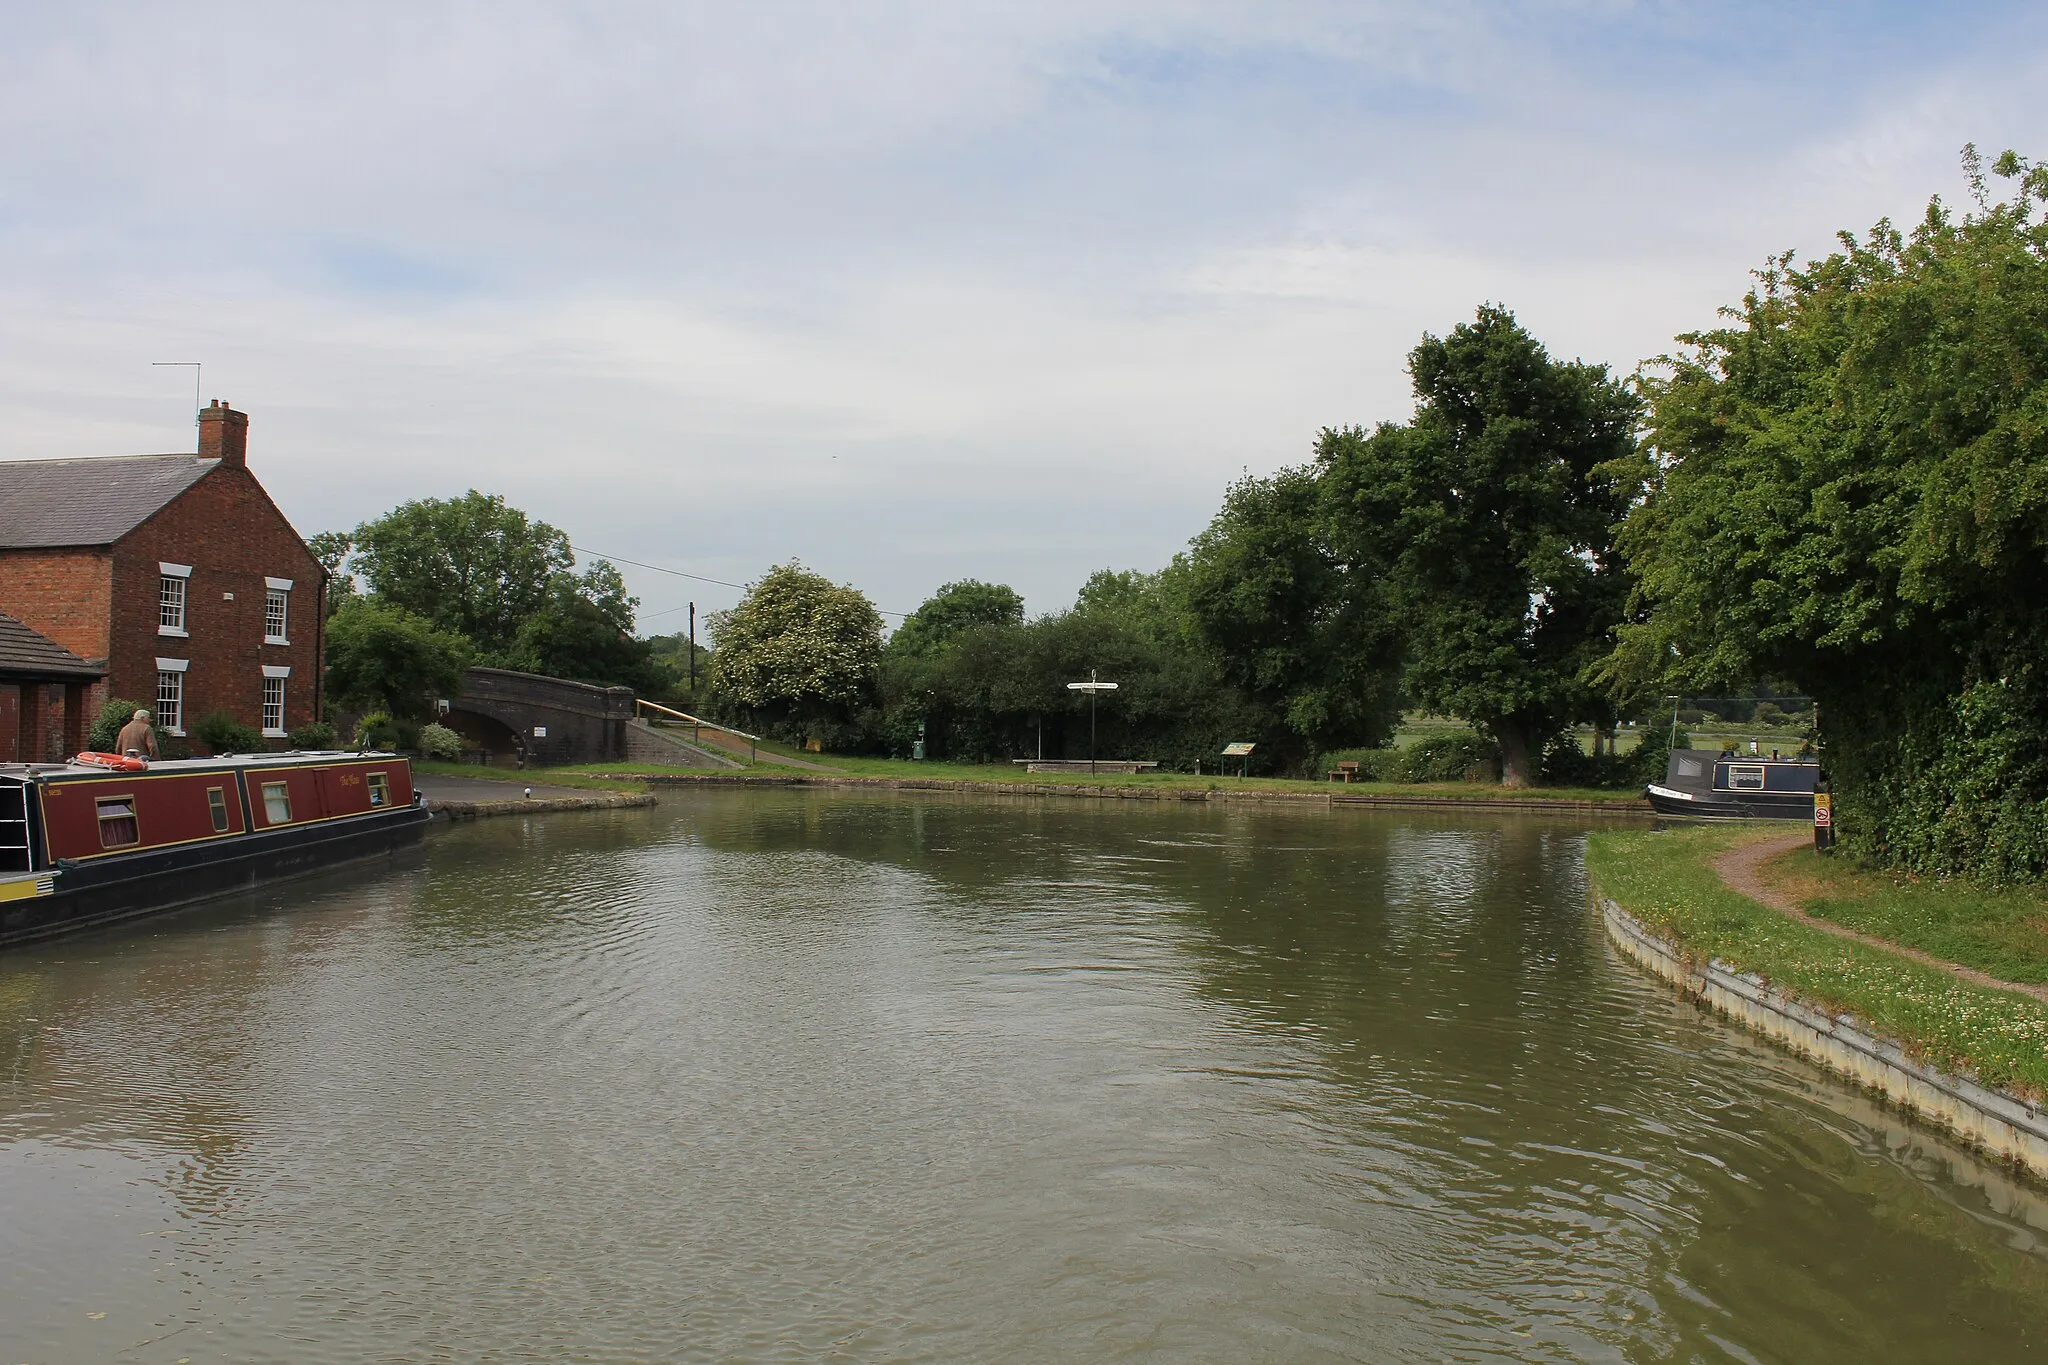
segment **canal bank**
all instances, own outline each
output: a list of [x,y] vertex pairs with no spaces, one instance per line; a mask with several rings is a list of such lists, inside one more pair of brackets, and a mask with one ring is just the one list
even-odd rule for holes
[[[1985,975],[1797,911],[1775,908],[1728,885],[1721,866],[1746,845],[1777,836],[1751,827],[1596,832],[1588,841],[1587,872],[1610,939],[1625,956],[1720,1014],[1874,1091],[1974,1146],[2048,1179],[2048,1004],[2031,994],[2031,982],[1987,982]],[[1822,900],[1831,918],[1855,918],[1853,907]],[[1912,891],[1924,903],[1943,894],[1934,888]],[[1963,901],[1973,894],[1958,888],[1951,897]],[[1898,927],[1893,940],[1912,937]]]
[[444,820],[462,820],[555,812],[604,810],[653,806],[657,799],[643,791],[596,791],[549,785],[421,773],[414,780],[429,809]]
[[713,773],[644,771],[625,773],[594,771],[575,774],[589,780],[624,779],[664,787],[749,786],[767,788],[833,788],[913,792],[940,792],[1178,803],[1267,803],[1298,808],[1352,807],[1394,810],[1481,811],[1648,819],[1653,813],[1640,796],[1605,799],[1545,795],[1539,790],[1520,796],[1498,789],[1461,793],[1437,791],[1361,790],[1356,785],[1332,783],[1325,787],[1263,788],[1232,785],[1221,779],[1152,780],[1116,783],[882,777],[861,775]]

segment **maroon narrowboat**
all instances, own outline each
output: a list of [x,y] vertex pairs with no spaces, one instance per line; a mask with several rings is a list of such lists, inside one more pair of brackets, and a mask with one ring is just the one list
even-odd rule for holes
[[431,815],[415,792],[407,759],[391,754],[297,752],[148,763],[99,755],[81,755],[119,768],[74,761],[63,765],[0,765],[0,946],[141,915],[382,852],[419,837]]

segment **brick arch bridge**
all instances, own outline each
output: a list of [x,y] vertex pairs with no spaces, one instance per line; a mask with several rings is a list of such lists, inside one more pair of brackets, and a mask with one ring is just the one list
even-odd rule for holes
[[629,687],[603,687],[545,676],[488,668],[466,669],[459,694],[451,700],[442,722],[463,735],[469,747],[486,751],[492,763],[544,766],[586,762],[615,762],[626,760],[626,728],[634,713],[635,695]]

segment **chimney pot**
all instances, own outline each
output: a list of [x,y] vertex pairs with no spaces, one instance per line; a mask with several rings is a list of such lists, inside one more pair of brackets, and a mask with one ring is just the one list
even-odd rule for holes
[[247,415],[233,409],[216,397],[210,406],[201,412],[199,426],[200,434],[198,455],[202,458],[218,459],[224,464],[246,467]]

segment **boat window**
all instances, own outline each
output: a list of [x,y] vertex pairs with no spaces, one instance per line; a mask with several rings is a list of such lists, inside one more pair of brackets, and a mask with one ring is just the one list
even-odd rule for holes
[[1705,774],[1706,768],[1704,759],[1680,754],[1675,760],[1675,777],[1699,778]]
[[266,823],[274,825],[290,822],[292,818],[288,786],[283,782],[271,782],[260,785],[265,808]]
[[216,833],[225,833],[229,827],[228,813],[224,796],[224,789],[220,787],[209,787],[207,791],[208,800],[213,828]]
[[367,775],[367,785],[370,807],[379,808],[388,806],[390,802],[389,784],[387,774],[382,772],[374,772]]
[[1765,786],[1765,768],[1761,765],[1738,765],[1730,764],[1728,771],[1730,789],[1738,790],[1762,790]]
[[96,803],[102,848],[116,848],[136,845],[139,841],[139,831],[133,796],[99,798]]

